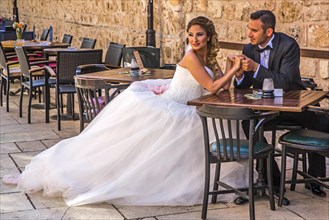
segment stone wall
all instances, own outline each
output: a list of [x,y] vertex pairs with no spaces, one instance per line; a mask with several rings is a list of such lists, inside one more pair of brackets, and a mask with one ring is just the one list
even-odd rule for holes
[[[163,63],[176,63],[182,57],[185,47],[186,32],[185,27],[190,19],[199,15],[204,15],[214,20],[220,41],[248,43],[248,38],[246,37],[248,16],[251,12],[261,9],[270,9],[277,15],[277,24],[276,31],[284,32],[294,37],[299,43],[301,47],[329,51],[329,0],[323,0],[154,0],[154,28],[156,32],[156,46],[161,48],[161,58]],[[73,41],[73,46],[79,47],[82,37],[91,37],[97,39],[96,47],[105,49],[110,41],[123,43],[127,46],[144,46],[146,41],[147,19],[147,0],[17,0],[18,4],[20,20],[28,24],[29,31],[35,25],[38,38],[43,28],[53,25],[54,31],[54,39],[61,40],[64,33],[68,33],[74,36]],[[329,59],[323,59],[302,57],[301,62],[302,75],[314,78],[316,82],[326,90],[329,90]],[[13,0],[1,0],[0,7],[0,16],[12,17]],[[237,53],[241,51],[225,50],[220,51],[218,58],[219,63],[223,67],[227,53]]]

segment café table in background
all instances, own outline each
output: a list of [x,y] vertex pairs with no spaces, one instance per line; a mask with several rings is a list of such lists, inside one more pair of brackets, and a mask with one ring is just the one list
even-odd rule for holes
[[149,79],[169,79],[173,77],[174,75],[175,70],[161,69],[155,69],[151,68],[145,73],[138,76],[131,76],[129,72],[131,68],[119,68],[115,69],[111,69],[103,71],[81,75],[77,76],[80,77],[94,79],[103,79],[108,82],[115,83],[131,83],[135,81],[139,81]]

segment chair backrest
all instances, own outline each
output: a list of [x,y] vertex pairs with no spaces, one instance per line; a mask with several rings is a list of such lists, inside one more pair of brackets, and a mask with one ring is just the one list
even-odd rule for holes
[[32,31],[24,31],[22,35],[24,40],[34,40],[35,36],[35,33]]
[[149,47],[124,47],[123,50],[123,62],[126,62],[131,63],[131,61],[134,56],[134,51],[136,50],[138,51],[140,55],[145,68],[160,68],[160,50],[159,48]]
[[15,28],[14,30],[13,25],[15,21],[13,20],[7,20],[3,22],[4,28],[3,26],[3,30],[8,31],[15,31]]
[[95,48],[96,40],[97,39],[89,38],[85,38],[85,36],[82,40],[82,42],[80,48],[94,49]]
[[25,32],[27,28],[27,24],[24,24],[23,27],[23,32]]
[[72,40],[73,40],[73,36],[68,34],[64,34],[62,41],[62,43],[67,43],[71,44]]
[[6,65],[7,61],[7,57],[5,53],[4,49],[1,42],[0,43],[0,70],[2,66],[2,68],[7,68],[7,63]]
[[97,63],[101,63],[102,59],[102,50],[100,49],[96,50],[90,49],[92,50],[81,50],[63,51],[59,51],[57,54],[57,65],[56,69],[57,73],[56,76],[57,78],[56,83],[61,84],[74,84],[74,78],[76,71],[77,66],[81,65]]
[[97,114],[101,111],[110,100],[109,95],[109,91],[112,87],[112,85],[100,79],[90,79],[75,77],[75,85],[78,96],[79,110],[80,113],[84,113],[81,116],[86,118],[88,122],[95,118]]
[[[0,41],[11,40],[16,40],[17,38],[16,32],[14,31],[2,31],[4,32],[0,32]],[[33,40],[34,38],[34,32],[32,31],[27,31],[22,33],[23,39],[28,40]]]
[[[228,161],[238,161],[249,157],[253,155],[253,151],[252,150],[247,153],[242,151],[247,149],[254,149],[250,146],[255,144],[259,137],[262,137],[262,126],[265,121],[275,117],[278,113],[274,112],[266,114],[257,112],[255,112],[249,108],[239,108],[205,105],[204,105],[196,111],[201,119],[203,127],[204,141],[204,145],[206,152],[215,153],[218,159]],[[242,127],[242,120],[251,122],[250,123],[248,140],[246,140],[243,134],[241,136]],[[214,138],[209,136],[214,134]]]
[[44,28],[40,37],[40,41],[47,41],[48,36],[50,31],[49,28],[46,28],[45,30]]
[[107,64],[115,66],[121,66],[122,56],[123,52],[122,50],[125,46],[126,45],[117,43],[113,42],[110,42],[106,55],[105,60],[105,64]]
[[303,86],[307,89],[312,90],[322,90],[322,88],[318,87],[318,86],[313,79],[314,78],[302,77],[301,76],[301,81]]
[[21,74],[25,77],[30,77],[30,72],[29,74],[30,68],[31,68],[29,63],[28,60],[27,54],[25,50],[22,46],[15,46],[15,51],[17,55],[21,71]]

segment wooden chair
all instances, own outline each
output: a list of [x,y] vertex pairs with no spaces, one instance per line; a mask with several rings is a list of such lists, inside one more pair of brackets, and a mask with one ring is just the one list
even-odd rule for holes
[[76,73],[77,66],[87,64],[96,63],[100,63],[102,59],[102,50],[74,50],[70,51],[59,51],[57,54],[57,61],[56,72],[49,66],[45,67],[50,74],[56,76],[56,96],[57,114],[58,130],[61,130],[61,112],[63,104],[62,95],[66,94],[71,96],[69,104],[72,108],[71,112],[73,121],[75,119],[74,114],[74,95],[76,92],[74,77]]
[[[207,216],[208,200],[209,195],[212,195],[212,203],[216,203],[218,194],[235,193],[249,200],[249,209],[250,219],[255,219],[254,200],[254,193],[256,189],[267,187],[269,194],[270,206],[271,210],[275,210],[272,181],[272,155],[275,148],[270,144],[268,144],[259,139],[263,134],[263,125],[265,121],[272,119],[279,114],[276,112],[266,112],[262,113],[256,112],[248,108],[241,108],[225,107],[204,105],[197,110],[197,113],[200,117],[202,122],[204,139],[205,159],[205,175],[204,194],[202,212],[201,218],[205,220]],[[243,160],[249,160],[248,166],[249,178],[249,188],[235,188],[221,181],[220,180],[221,163],[236,162]],[[267,159],[267,186],[259,186],[254,183],[254,159]],[[246,120],[250,122],[249,140],[242,138],[240,134],[241,120]],[[210,176],[210,170],[211,164],[216,164],[216,168],[214,182],[213,190],[209,190]],[[215,141],[209,139],[209,134],[215,134]],[[225,120],[228,126],[224,127]],[[218,188],[219,186],[223,187],[223,190]],[[242,191],[249,191],[247,194]]]
[[128,87],[130,84],[113,84],[107,83],[103,80],[99,79],[91,79],[75,77],[75,85],[78,97],[79,108],[80,130],[81,133],[84,130],[85,124],[91,122],[96,116],[114,97],[120,93],[120,91]]
[[[22,117],[22,113],[23,95],[25,89],[28,90],[29,97],[28,104],[28,123],[31,124],[31,106],[33,94],[34,90],[41,87],[44,88],[45,100],[45,119],[47,124],[49,121],[49,93],[47,92],[48,86],[48,76],[45,72],[45,68],[43,67],[35,66],[38,64],[46,63],[49,61],[43,62],[45,61],[30,63],[26,52],[24,48],[20,46],[15,46],[15,50],[18,57],[20,67],[21,71],[21,88],[20,92],[19,111],[19,116]],[[39,97],[39,101],[41,101],[40,99]],[[40,95],[40,89],[39,92]]]
[[85,38],[85,36],[82,40],[82,42],[80,46],[81,49],[85,48],[89,49],[93,49],[95,48],[96,40],[97,39],[89,38]]
[[3,94],[7,95],[6,96],[6,111],[9,112],[9,106],[10,88],[11,82],[15,80],[16,79],[20,79],[21,75],[21,71],[19,67],[19,63],[18,60],[10,60],[11,57],[14,57],[12,56],[7,56],[1,42],[0,43],[0,62],[1,67],[0,69],[1,73],[0,98],[0,102],[2,107],[3,105]]
[[[327,133],[314,130],[310,129],[301,129],[297,130],[290,131],[284,134],[279,138],[279,142],[282,146],[281,166],[280,191],[278,206],[282,207],[282,203],[284,195],[284,187],[287,182],[291,184],[290,190],[293,191],[295,190],[295,184],[302,183],[316,183],[321,186],[325,188],[329,189],[329,184],[323,183],[329,181],[329,177],[320,177],[316,178],[309,175],[303,165],[302,171],[298,170],[298,166],[299,156],[301,154],[305,155],[307,153],[317,153],[329,158],[329,134]],[[289,154],[293,154],[293,168],[292,177],[289,181],[285,179],[286,175],[286,159]],[[311,106],[307,109],[323,115],[325,117],[329,117],[329,109],[317,106]],[[304,179],[297,179],[297,174],[301,175]]]

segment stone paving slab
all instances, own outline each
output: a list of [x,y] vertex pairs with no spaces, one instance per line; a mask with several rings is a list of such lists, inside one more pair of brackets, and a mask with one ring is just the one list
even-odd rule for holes
[[19,133],[19,135],[16,133],[7,133],[1,134],[1,139],[0,143],[6,143],[30,141],[40,140],[49,139],[54,139],[58,138],[58,136],[55,132],[51,131],[38,131],[36,132],[32,130],[28,131],[27,131]]
[[27,198],[26,195],[19,192],[20,193],[12,193],[4,194],[0,194],[1,208],[1,213],[13,212],[22,211],[32,210],[34,209],[33,207]]
[[62,219],[63,215],[64,215],[68,208],[66,207],[61,207],[59,208],[42,209],[34,210],[34,209],[27,211],[19,211],[7,213],[1,213],[0,218],[2,220],[11,220],[15,219],[26,220],[43,220],[47,219],[52,220],[50,219],[57,220]]
[[0,154],[4,154],[15,153],[21,152],[20,148],[19,150],[16,144],[14,143],[2,143],[4,144],[0,144]]
[[102,204],[89,205],[74,207],[70,207],[67,211],[63,217],[63,220],[80,219],[91,219],[98,220],[96,219],[102,220],[100,219],[117,220],[122,220],[127,219],[118,212],[112,205],[104,203],[100,203]]

